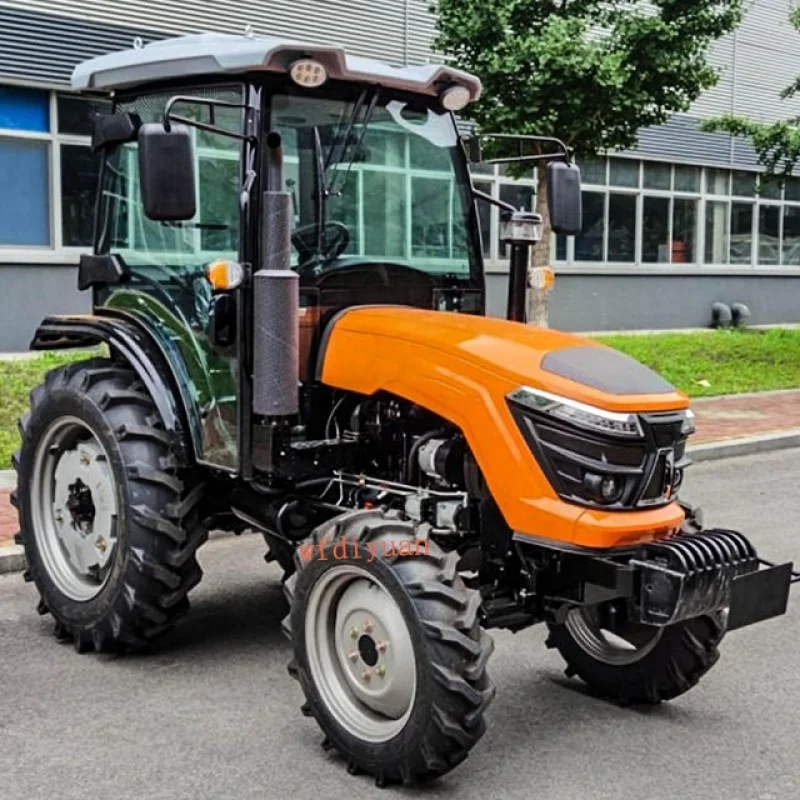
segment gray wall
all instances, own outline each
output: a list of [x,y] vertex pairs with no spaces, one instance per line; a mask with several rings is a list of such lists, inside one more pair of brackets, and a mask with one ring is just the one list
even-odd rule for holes
[[50,314],[85,313],[90,310],[90,292],[78,293],[77,288],[77,268],[68,266],[14,265],[0,265],[0,284],[3,288],[2,315],[0,319],[0,352],[22,352],[27,350],[34,331],[42,319]]
[[[560,329],[579,331],[654,329],[673,329],[710,326],[712,305],[715,301],[745,303],[752,311],[751,324],[800,323],[800,276],[670,275],[640,275],[565,274],[559,273],[550,300],[550,326]],[[487,278],[488,312],[496,316],[503,316],[505,311],[506,275],[490,274]]]

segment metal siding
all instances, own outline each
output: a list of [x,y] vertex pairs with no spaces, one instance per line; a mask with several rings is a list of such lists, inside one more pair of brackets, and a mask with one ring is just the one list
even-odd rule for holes
[[77,268],[58,265],[0,265],[0,279],[4,288],[4,311],[0,325],[0,352],[21,352],[26,351],[37,326],[44,317],[51,314],[88,313],[91,309],[91,296],[89,292],[77,292]]
[[[52,14],[147,32],[152,29],[172,34],[211,31],[234,33],[243,32],[249,24],[255,33],[277,35],[317,44],[337,44],[356,54],[371,56],[397,64],[405,63],[407,50],[410,64],[428,61],[432,15],[423,13],[424,3],[419,0],[307,0],[303,4],[290,0],[277,0],[243,3],[232,0],[186,0],[180,3],[155,0],[127,0],[123,3],[112,0],[86,0],[77,4],[75,0],[6,0],[7,5]],[[408,47],[406,41],[407,2],[409,14],[418,24],[408,26],[409,36]]]
[[146,41],[162,38],[158,33],[121,27],[112,28],[86,21],[14,9],[0,5],[0,82],[4,79],[52,85],[67,84],[75,64],[85,59],[130,47],[135,37],[140,36]]

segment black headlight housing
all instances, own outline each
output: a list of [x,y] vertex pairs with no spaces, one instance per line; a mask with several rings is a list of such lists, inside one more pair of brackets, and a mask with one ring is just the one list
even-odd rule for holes
[[521,432],[554,489],[564,500],[589,507],[610,510],[638,510],[666,505],[675,500],[685,469],[690,462],[685,456],[686,439],[694,431],[693,414],[689,411],[625,414],[610,413],[541,391],[524,387],[508,395],[509,407]]

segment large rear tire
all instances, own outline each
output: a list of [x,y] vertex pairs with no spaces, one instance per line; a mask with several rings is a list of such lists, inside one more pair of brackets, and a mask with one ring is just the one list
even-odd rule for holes
[[577,675],[597,694],[614,700],[624,705],[641,704],[653,705],[676,698],[691,689],[712,668],[719,658],[718,646],[725,633],[724,617],[720,614],[699,617],[662,628],[627,622],[612,630],[603,628],[602,617],[596,608],[572,608],[563,624],[549,626],[550,631],[546,644],[559,650],[567,664],[567,676]]
[[319,527],[296,555],[296,572],[284,583],[290,610],[283,627],[293,644],[295,660],[289,671],[299,679],[306,699],[305,712],[314,717],[326,736],[323,745],[335,747],[344,757],[351,772],[362,771],[374,776],[378,786],[400,781],[407,785],[442,775],[462,761],[486,730],[483,715],[495,692],[485,668],[494,644],[478,623],[479,593],[466,588],[456,570],[457,554],[445,554],[427,538],[427,527],[378,510],[352,511]]
[[55,369],[31,394],[31,409],[19,422],[23,445],[13,460],[18,473],[18,488],[12,499],[18,507],[21,539],[29,565],[26,577],[34,581],[41,596],[38,611],[53,614],[57,638],[73,640],[77,650],[140,650],[170,629],[177,618],[188,609],[187,594],[203,576],[194,554],[208,534],[200,524],[198,504],[203,491],[195,474],[178,461],[176,442],[164,429],[152,400],[132,369],[123,362],[98,358]]

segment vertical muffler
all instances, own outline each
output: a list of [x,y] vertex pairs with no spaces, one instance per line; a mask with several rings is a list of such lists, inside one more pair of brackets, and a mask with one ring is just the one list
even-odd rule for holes
[[258,415],[274,417],[291,416],[299,411],[299,277],[290,267],[292,216],[291,194],[283,190],[283,150],[280,135],[273,131],[267,137],[267,187],[262,196],[263,219],[261,268],[253,275],[253,412]]

